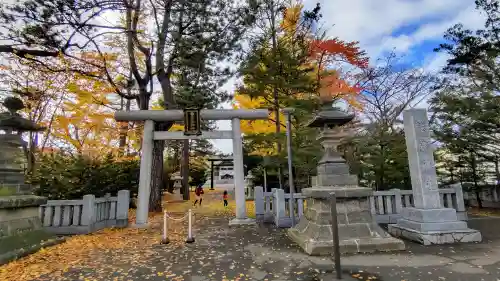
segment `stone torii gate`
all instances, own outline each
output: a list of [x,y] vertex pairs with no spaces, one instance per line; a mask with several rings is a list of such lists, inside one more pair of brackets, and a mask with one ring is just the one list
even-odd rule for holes
[[200,118],[206,120],[232,120],[232,131],[204,131],[199,135],[186,135],[182,132],[154,131],[154,123],[159,122],[180,121],[184,119],[184,112],[181,110],[149,110],[119,111],[115,112],[115,121],[144,121],[144,127],[141,154],[139,186],[136,219],[136,227],[143,227],[147,225],[151,178],[153,145],[154,140],[181,139],[233,139],[234,176],[236,211],[236,218],[230,221],[230,224],[248,224],[254,222],[247,217],[246,210],[244,185],[243,146],[240,124],[240,120],[248,120],[267,119],[269,112],[265,109],[245,110],[216,109],[212,110],[200,110]]

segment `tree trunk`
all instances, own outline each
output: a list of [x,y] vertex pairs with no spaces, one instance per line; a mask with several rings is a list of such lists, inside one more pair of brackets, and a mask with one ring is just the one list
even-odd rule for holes
[[453,183],[455,182],[455,176],[453,167],[450,167],[450,171],[449,169],[450,175],[450,182]]
[[478,190],[475,191],[476,201],[478,205],[478,208],[481,209],[482,207],[482,199],[480,197],[480,191]]
[[474,189],[478,206],[480,209],[484,206],[482,206],[482,201],[480,197],[480,192],[478,182],[477,171],[476,160],[475,155],[471,153],[471,161],[472,173],[474,185]]
[[[385,184],[385,171],[384,173],[385,165],[385,161],[384,163],[385,157],[385,145],[383,144],[379,144],[380,152],[382,161],[380,161],[379,170],[378,168],[379,172],[377,176],[376,174],[376,191],[383,190],[385,190],[384,186]],[[382,136],[380,136],[381,138],[382,140]]]
[[189,183],[189,149],[190,147],[188,138],[187,140],[183,140],[182,157],[182,169],[181,167],[182,175],[182,180],[183,196],[183,200],[190,200]]
[[149,201],[149,212],[162,212],[162,207],[161,203],[162,199],[162,191],[164,184],[163,159],[164,141],[154,141],[153,152],[153,156],[151,176],[151,191]]
[[[120,128],[119,147],[119,152],[122,156],[127,154],[126,150],[127,142],[127,135],[129,128],[129,122],[121,122]],[[130,111],[131,101],[129,98],[125,103],[123,96],[121,99],[121,110],[123,110]]]
[[26,173],[28,174],[32,174],[33,173],[35,169],[36,159],[35,153],[38,146],[38,133],[34,132],[30,132],[29,135],[29,145],[30,146],[26,147],[27,167]]
[[500,161],[499,157],[495,157],[495,166],[496,182],[496,186],[499,187],[500,185],[500,170],[499,163],[500,165],[499,161]]

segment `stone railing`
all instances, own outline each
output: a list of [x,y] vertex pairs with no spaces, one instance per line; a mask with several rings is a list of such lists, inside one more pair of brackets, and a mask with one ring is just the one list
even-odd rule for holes
[[[378,223],[396,223],[401,216],[401,210],[405,207],[414,207],[413,195],[412,190],[405,190],[394,189],[386,191],[378,191],[374,192],[372,197],[370,197],[370,203],[372,215]],[[467,216],[465,208],[463,193],[461,185],[455,185],[451,187],[439,189],[440,197],[442,206],[446,208],[453,208],[457,210],[457,215],[460,220],[467,220]]]
[[105,197],[97,198],[93,195],[86,195],[80,200],[50,200],[39,208],[39,215],[44,229],[51,233],[63,235],[82,234],[86,234],[107,227],[125,227],[128,223],[128,213],[130,198],[130,194],[128,190],[120,190],[116,197],[111,197],[108,193]]
[[[255,187],[255,205],[256,217],[264,222],[273,223],[280,227],[290,227],[291,223],[290,210],[290,194],[285,194],[283,190],[279,189],[273,189],[272,192],[263,192],[263,187]],[[413,194],[411,190],[405,190],[393,189],[386,191],[378,191],[374,192],[370,199],[371,212],[374,219],[377,223],[396,223],[401,216],[402,207],[414,207]],[[440,196],[442,205],[447,208],[453,208],[457,210],[457,215],[460,220],[467,220],[467,214],[465,209],[463,193],[460,185],[453,185],[452,187],[439,189]],[[297,192],[294,196],[295,206],[294,210],[297,221],[303,214],[305,197]]]
[[[283,227],[287,228],[292,226],[292,211],[291,213],[292,208],[291,203],[292,205],[291,194],[289,193],[284,193],[284,189],[275,189],[273,192],[273,202],[276,202],[273,211],[273,218],[274,222],[277,227]],[[293,214],[297,223],[303,214],[304,208],[304,201],[305,197],[300,193],[294,193],[293,198],[294,205],[293,210]]]
[[273,209],[274,205],[273,198],[273,192],[264,192],[264,188],[261,186],[255,186],[254,189],[254,197],[255,211],[256,219],[260,221],[267,222],[274,222],[273,213]]
[[[488,208],[500,208],[500,187],[498,186],[492,186],[490,187],[485,187],[481,188],[481,190],[479,194],[482,204],[483,207]],[[478,206],[477,201],[476,194],[473,192],[465,192],[464,194],[464,198],[467,202],[469,206]]]
[[[274,189],[270,192],[264,192],[261,186],[254,187],[254,197],[256,217],[259,220],[269,223],[274,223],[279,227],[291,227],[291,205],[290,194],[286,193],[281,189]],[[295,193],[293,197],[295,203],[294,210],[296,221],[303,215],[304,205],[304,196],[299,193]]]

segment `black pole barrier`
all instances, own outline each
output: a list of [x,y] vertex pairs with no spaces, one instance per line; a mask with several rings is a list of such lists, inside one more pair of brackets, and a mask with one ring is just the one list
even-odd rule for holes
[[331,222],[332,226],[333,244],[333,253],[335,265],[336,277],[338,279],[342,279],[341,266],[340,256],[339,237],[338,227],[337,214],[337,209],[336,196],[334,192],[332,192],[331,194],[330,192],[331,210],[331,215],[332,219]]

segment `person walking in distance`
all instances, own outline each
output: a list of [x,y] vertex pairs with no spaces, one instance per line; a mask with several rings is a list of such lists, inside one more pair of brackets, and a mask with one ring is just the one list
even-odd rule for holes
[[199,206],[201,206],[202,200],[203,199],[202,196],[204,193],[202,186],[202,184],[200,184],[195,190],[195,198],[194,207],[199,201]]
[[228,205],[228,192],[226,191],[224,191],[223,196],[224,207],[227,207]]

